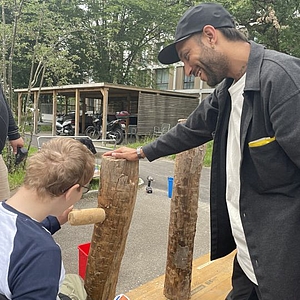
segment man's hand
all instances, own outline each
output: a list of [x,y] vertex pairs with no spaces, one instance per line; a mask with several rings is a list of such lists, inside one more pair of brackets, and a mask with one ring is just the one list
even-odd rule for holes
[[19,138],[15,140],[11,140],[9,141],[13,149],[13,153],[15,154],[17,153],[17,149],[18,147],[22,148],[24,145],[24,141],[22,137]]
[[68,220],[68,216],[71,211],[72,211],[73,207],[73,205],[71,206],[62,213],[62,215],[58,216],[57,215],[57,219],[61,226],[67,222]]
[[[122,158],[131,161],[135,161],[139,159],[137,153],[136,149],[131,148],[127,147],[122,147],[115,150],[104,153],[103,156],[111,156],[115,158],[122,159]],[[145,157],[144,153],[141,153],[142,156]]]

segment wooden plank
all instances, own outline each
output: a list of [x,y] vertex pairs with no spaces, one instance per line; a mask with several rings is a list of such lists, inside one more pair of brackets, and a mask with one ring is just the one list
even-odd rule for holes
[[[207,254],[198,258],[193,261],[192,279],[191,288],[191,300],[224,300],[231,289],[231,284],[232,264],[235,253],[235,251],[225,257],[214,261],[210,261],[210,255]],[[163,295],[164,281],[165,274],[143,285],[133,290],[132,290],[125,294],[132,300],[166,300],[167,298]]]

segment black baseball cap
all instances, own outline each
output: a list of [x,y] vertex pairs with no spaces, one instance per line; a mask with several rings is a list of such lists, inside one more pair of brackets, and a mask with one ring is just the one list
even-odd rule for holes
[[229,13],[224,7],[219,4],[215,3],[202,3],[198,5],[193,7],[192,7],[186,11],[178,23],[175,34],[175,41],[171,44],[162,49],[158,55],[158,59],[161,63],[166,64],[171,64],[180,61],[175,47],[177,43],[189,37],[193,34],[202,31],[204,26],[208,25],[212,25],[216,28],[235,28],[235,23],[232,16]]

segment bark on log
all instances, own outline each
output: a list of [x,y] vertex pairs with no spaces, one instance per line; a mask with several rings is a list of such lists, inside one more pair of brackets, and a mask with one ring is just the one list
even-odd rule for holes
[[205,145],[189,150],[176,155],[174,174],[174,187],[171,202],[168,249],[166,270],[164,288],[164,294],[167,299],[176,300],[183,300],[190,299],[191,295],[191,286],[193,253],[196,228],[199,193],[199,181],[203,163],[203,159],[205,152]]
[[116,288],[122,258],[124,253],[126,241],[134,209],[137,194],[138,182],[138,161],[130,162],[123,159],[116,159],[109,157],[102,157],[102,161],[100,173],[100,183],[98,198],[98,207],[103,208],[106,214],[106,218],[102,224],[95,224],[91,244],[88,260],[85,279],[85,287],[88,295],[87,300],[110,300],[115,298]]

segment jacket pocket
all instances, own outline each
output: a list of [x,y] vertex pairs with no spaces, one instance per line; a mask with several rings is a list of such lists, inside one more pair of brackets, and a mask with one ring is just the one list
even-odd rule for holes
[[265,137],[249,142],[248,144],[250,148],[258,147],[262,147],[267,145],[272,142],[275,141],[275,137]]
[[[258,188],[261,190],[268,191],[272,189],[283,187],[295,183],[299,178],[299,171],[297,167],[289,158],[277,142],[274,137],[271,141],[270,138],[267,140],[253,141],[248,144],[251,158],[262,186]],[[262,143],[259,146],[258,143]],[[252,146],[249,144],[252,143]]]

